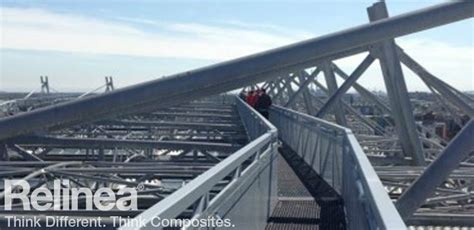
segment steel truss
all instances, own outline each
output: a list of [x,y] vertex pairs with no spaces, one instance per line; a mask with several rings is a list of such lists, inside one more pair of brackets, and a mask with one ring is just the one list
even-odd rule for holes
[[[265,86],[277,104],[333,121],[351,128],[377,171],[389,194],[396,202],[400,215],[409,223],[424,224],[439,223],[439,219],[447,218],[474,226],[472,170],[473,163],[472,121],[449,143],[436,136],[430,128],[416,123],[402,70],[402,64],[418,75],[450,113],[457,117],[462,114],[472,119],[474,100],[441,80],[425,69],[396,44],[395,38],[416,32],[474,17],[474,1],[454,1],[389,18],[384,2],[378,2],[368,9],[370,23],[357,27],[258,54],[120,89],[114,91],[111,78],[106,80],[106,93],[94,94],[97,89],[81,95],[67,96],[51,93],[47,77],[42,80],[42,94],[49,95],[53,99],[42,99],[45,103],[32,102],[30,93],[21,99],[1,105],[9,111],[0,118],[0,156],[2,160],[1,175],[5,178],[25,178],[41,186],[50,186],[49,181],[54,178],[67,178],[76,186],[88,186],[92,188],[145,185],[140,197],[145,210],[203,172],[220,172],[218,179],[206,174],[211,181],[194,181],[191,185],[201,189],[188,194],[178,193],[177,197],[198,200],[185,216],[210,214],[203,209],[219,188],[240,177],[240,169],[257,164],[262,149],[270,156],[275,152],[269,146],[274,144],[274,130],[268,127],[262,129],[268,134],[258,133],[247,123],[256,122],[255,115],[246,114],[247,125],[242,125],[241,118],[244,114],[238,113],[225,97],[190,103],[193,100],[243,87]],[[384,98],[374,94],[356,82],[377,59],[389,96]],[[376,109],[376,119],[361,114],[344,96],[351,87],[363,97],[363,103],[368,103]],[[335,64],[335,60],[362,53],[367,55],[363,62],[348,75]],[[211,167],[233,156],[239,159],[238,164],[225,161],[226,168]],[[17,108],[20,101],[27,101],[34,107],[20,111],[10,108]],[[251,148],[245,144],[259,136],[260,142]],[[167,215],[178,210],[159,209]],[[151,216],[154,209],[148,209],[144,216]],[[345,82],[338,87],[337,75]],[[322,73],[325,79],[325,85],[318,78]],[[174,207],[169,199],[165,207]],[[231,155],[238,148],[240,155]],[[80,215],[92,216],[95,212]],[[463,124],[460,118],[456,123]]]
[[[412,185],[409,196],[407,192],[398,204],[402,217],[410,223],[421,225],[440,224],[439,217],[452,220],[444,222],[448,225],[455,223],[458,217],[459,223],[474,226],[474,222],[467,221],[467,214],[474,220],[473,198],[474,186],[472,166],[474,149],[473,144],[468,144],[467,138],[473,134],[465,134],[451,141],[467,144],[462,148],[449,151],[446,147],[448,141],[436,135],[431,128],[415,122],[412,106],[408,97],[408,92],[401,67],[402,64],[418,76],[426,85],[451,115],[457,119],[459,126],[467,125],[458,119],[462,116],[473,117],[474,104],[472,98],[457,90],[429,72],[397,45],[392,38],[374,44],[362,52],[368,54],[351,74],[347,74],[333,62],[338,58],[331,58],[320,60],[312,66],[280,73],[271,80],[244,88],[243,92],[260,87],[265,87],[276,103],[276,104],[332,121],[352,129],[357,135],[358,139],[379,175],[391,197],[396,200]],[[375,61],[379,61],[389,97],[379,97],[356,82]],[[363,115],[353,106],[345,95],[351,88],[355,90],[365,103],[375,108],[378,114],[376,118]],[[380,2],[367,9],[371,21],[380,20],[389,16],[384,2]],[[462,155],[456,160],[451,160],[451,166],[436,166],[435,162],[440,161],[443,151]],[[421,176],[426,164],[436,168],[431,172],[425,172],[424,181],[431,181],[430,187],[413,184],[415,180]],[[335,76],[339,76],[343,83],[338,86]],[[443,170],[442,177],[434,170]],[[417,193],[422,190],[427,192],[422,196]],[[323,74],[325,85],[320,81]],[[423,205],[413,217],[417,208]]]
[[[138,197],[139,210],[129,211],[121,211],[114,209],[110,211],[60,210],[34,211],[26,211],[21,208],[23,204],[16,202],[12,211],[1,211],[6,215],[62,215],[88,217],[101,216],[110,222],[110,216],[134,217],[152,206],[228,157],[248,142],[249,137],[234,104],[228,99],[220,102],[205,100],[188,103],[149,113],[142,113],[61,129],[44,134],[18,136],[5,140],[1,151],[3,159],[0,163],[0,176],[4,179],[26,179],[34,188],[41,187],[53,190],[53,180],[70,181],[66,188],[87,187],[94,191],[106,187],[115,190],[125,186],[139,188]],[[216,194],[231,181],[229,177],[225,177],[211,190],[210,195]],[[82,196],[79,201],[79,206],[83,208],[86,197]],[[183,216],[190,215],[193,211],[189,210]],[[0,197],[6,195],[1,191]],[[244,168],[249,163],[244,163]]]

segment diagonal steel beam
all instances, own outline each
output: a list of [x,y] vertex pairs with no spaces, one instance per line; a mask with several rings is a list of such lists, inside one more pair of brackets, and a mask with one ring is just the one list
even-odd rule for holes
[[471,117],[474,117],[474,108],[472,107],[456,94],[462,94],[462,92],[458,92],[454,93],[451,89],[446,86],[447,84],[434,76],[430,73],[412,58],[405,53],[402,49],[398,48],[399,55],[400,61],[404,64],[411,70],[419,76],[425,83],[429,85],[435,89],[449,101],[453,104],[458,108],[467,114]]
[[317,69],[313,71],[310,75],[305,78],[300,78],[301,74],[306,74],[302,72],[305,70],[300,71],[300,73],[298,76],[299,80],[304,83],[300,84],[299,85],[299,89],[293,94],[291,96],[288,101],[284,106],[285,107],[287,107],[293,104],[298,96],[306,90],[307,90],[307,86],[311,83],[313,79],[317,77],[321,70],[318,67]]
[[[291,77],[287,79],[287,83],[289,83],[285,85],[286,89],[287,95],[288,100],[291,100],[290,99],[295,93],[295,92],[292,87],[292,83],[297,84],[296,78],[298,77],[294,74],[292,75],[291,76]],[[282,100],[282,105],[284,102],[282,98]]]
[[436,159],[426,168],[421,176],[417,178],[415,182],[403,193],[396,203],[397,208],[402,218],[406,220],[412,216],[415,212],[434,192],[437,187],[450,175],[452,171],[458,167],[461,162],[468,156],[474,152],[474,143],[471,138],[474,137],[474,119],[471,119],[470,121],[456,136]]
[[[367,125],[367,126],[371,128],[375,131],[379,133],[384,133],[384,132],[383,128],[378,125],[373,121],[363,116],[351,106],[345,102],[343,101],[339,102],[344,106],[344,110],[345,109],[352,114],[363,123]],[[312,81],[323,91],[328,95],[329,95],[329,92],[327,88],[325,87],[315,79]],[[325,104],[320,100],[318,99],[319,102],[323,105]],[[315,99],[317,98],[315,97],[314,97]]]
[[[322,66],[324,73],[326,83],[328,90],[328,95],[331,95],[336,93],[338,87],[334,73],[334,72],[331,65],[329,61],[322,63]],[[345,119],[345,114],[338,101],[335,102],[335,107],[333,110],[336,120],[337,124],[344,126],[347,126],[346,117]]]
[[320,110],[317,112],[316,117],[323,117],[342,97],[359,78],[370,66],[373,62],[374,58],[369,54],[362,62],[354,71],[348,79],[334,92]]
[[[391,110],[388,105],[387,105],[383,102],[375,95],[364,87],[359,84],[355,82],[353,85],[354,89],[365,98],[370,101],[374,103],[377,107],[385,113],[387,114],[391,114]],[[333,62],[333,67],[335,71],[335,73],[345,80],[349,79],[349,76],[336,65]]]
[[283,77],[282,77],[280,81],[277,82],[276,87],[276,93],[274,97],[274,100],[278,100],[281,95],[282,95],[285,90],[286,86],[286,84],[288,84],[287,78],[289,77],[287,76]]
[[14,144],[10,145],[8,147],[13,150],[24,158],[24,160],[31,161],[43,161],[42,159],[35,155],[33,154],[35,153],[30,153],[25,150],[19,146]]
[[271,81],[270,82],[269,87],[267,89],[267,94],[268,94],[273,97],[275,93],[274,92],[274,91],[276,87],[275,81],[273,80]]
[[[304,88],[303,93],[303,98],[306,108],[308,114],[310,115],[314,115],[315,113],[315,108],[311,100],[311,96],[308,89],[309,85],[308,85]],[[300,77],[300,80],[302,83],[305,78],[302,75],[302,73],[298,76]],[[311,84],[311,83],[312,82],[308,83]],[[304,72],[303,70],[302,72]]]

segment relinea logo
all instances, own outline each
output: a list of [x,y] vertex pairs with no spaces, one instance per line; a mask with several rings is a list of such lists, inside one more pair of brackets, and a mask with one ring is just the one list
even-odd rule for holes
[[122,211],[137,210],[137,189],[126,187],[121,188],[115,193],[113,189],[109,188],[98,188],[94,194],[90,188],[71,188],[69,185],[69,180],[54,180],[53,185],[53,192],[49,189],[44,187],[40,187],[30,191],[30,184],[25,180],[12,180],[4,179],[4,210],[12,210],[13,201],[16,200],[21,202],[24,211],[33,209],[38,211],[55,210],[79,210],[79,200],[85,200],[85,210],[95,210],[108,211],[115,208]]

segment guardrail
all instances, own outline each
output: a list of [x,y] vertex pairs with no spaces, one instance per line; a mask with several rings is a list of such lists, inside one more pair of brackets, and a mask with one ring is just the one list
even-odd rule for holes
[[[275,169],[273,165],[277,152],[277,129],[243,101],[235,97],[236,106],[248,134],[250,142],[246,145],[222,161],[139,215],[130,221],[126,226],[123,226],[119,229],[162,229],[162,226],[157,226],[158,220],[179,218],[184,213],[191,210],[192,219],[227,218],[235,225],[234,229],[263,229],[273,206],[272,200],[276,193]],[[224,180],[229,180],[226,186],[222,189],[214,189]],[[216,229],[211,226],[207,227],[202,227],[198,229]],[[135,226],[134,223],[140,223],[140,226]],[[186,229],[193,229],[192,225]]]
[[300,156],[308,164],[330,185],[341,195],[344,201],[348,229],[407,229],[407,228],[389,197],[376,173],[351,130],[312,116],[277,106],[273,106],[270,112],[270,119],[277,128],[280,140]]

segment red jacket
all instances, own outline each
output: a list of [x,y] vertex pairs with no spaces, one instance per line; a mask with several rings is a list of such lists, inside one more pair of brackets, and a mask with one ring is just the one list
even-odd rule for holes
[[255,94],[250,94],[252,95],[248,95],[246,98],[246,101],[250,106],[255,107],[255,106],[257,99],[257,95]]

